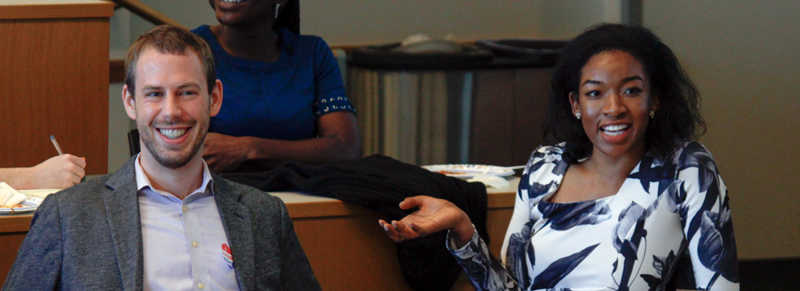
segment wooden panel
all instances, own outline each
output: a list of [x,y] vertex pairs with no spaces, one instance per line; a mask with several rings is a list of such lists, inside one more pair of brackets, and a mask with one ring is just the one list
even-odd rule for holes
[[549,88],[552,69],[533,68],[535,69],[521,69],[515,70],[515,79],[513,80],[514,94],[513,126],[515,130],[511,140],[511,144],[512,164],[519,165],[526,163],[532,151],[542,144],[543,140],[543,126],[548,104]]
[[325,217],[362,216],[370,214],[368,210],[358,206],[350,204],[345,204],[338,200],[333,201],[298,203],[287,203],[287,208],[290,214],[293,219],[307,219]]
[[[307,219],[293,219],[295,230],[316,276],[324,290],[353,290],[354,285],[359,290],[411,290],[403,278],[396,254],[396,247],[385,235],[377,223],[378,216],[363,208],[366,213],[362,215]],[[490,250],[495,257],[499,255],[505,233],[513,210],[513,206],[488,209],[487,226],[491,240]],[[475,290],[467,278],[460,278],[454,285],[452,290]],[[295,216],[290,205],[289,209],[291,216]],[[513,192],[502,196],[509,196],[513,199]]]
[[355,285],[361,290],[411,290],[404,281],[396,256],[396,247],[383,233],[377,222],[378,217],[374,215],[319,219],[294,219],[294,227],[303,248],[311,263],[314,273],[324,290],[352,290]]
[[5,67],[0,72],[0,108],[4,109],[0,117],[0,130],[3,134],[3,141],[0,145],[0,167],[19,166],[30,166],[57,154],[47,138],[51,134],[56,135],[63,151],[87,158],[87,174],[102,174],[107,172],[109,49],[109,25],[107,19],[62,19],[55,21],[33,20],[17,21],[0,19],[0,51],[0,63]]
[[21,232],[27,232],[29,228],[33,215],[31,214],[23,215],[14,215],[0,216],[0,234],[12,233]]
[[0,287],[5,281],[5,279],[13,263],[16,258],[17,252],[22,243],[27,232],[32,218],[32,214],[24,215],[0,216],[0,280]]
[[0,233],[0,250],[3,250],[3,256],[0,256],[0,279],[3,279],[0,282],[0,286],[4,283],[8,273],[10,270],[16,257],[17,252],[23,241],[25,236],[26,232],[21,232],[17,233]]
[[510,80],[514,80],[514,73],[510,70],[485,70],[476,72],[475,77],[475,88],[473,100],[470,143],[470,162],[477,163],[484,163],[500,165],[511,165],[513,162],[510,145],[514,133],[513,128],[513,88]]
[[94,0],[53,0],[33,2],[29,1],[13,0],[0,3],[0,19],[51,19],[74,18],[108,18],[112,17],[114,4],[108,1]]

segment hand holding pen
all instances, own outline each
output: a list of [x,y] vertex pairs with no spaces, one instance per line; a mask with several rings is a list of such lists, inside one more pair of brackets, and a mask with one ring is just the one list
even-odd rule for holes
[[85,169],[86,163],[85,158],[79,157],[69,154],[64,154],[54,136],[50,135],[51,144],[52,143],[59,155],[50,158],[30,168],[35,184],[37,188],[55,188],[62,189],[80,183],[85,174]]

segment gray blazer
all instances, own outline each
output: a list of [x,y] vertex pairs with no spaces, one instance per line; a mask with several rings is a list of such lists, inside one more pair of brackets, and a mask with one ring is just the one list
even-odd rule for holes
[[[2,290],[143,290],[143,247],[133,158],[117,172],[83,183],[47,197],[35,214],[30,228]],[[259,190],[213,176],[215,198],[235,262],[234,268],[240,290],[320,290],[319,286],[296,236],[285,206],[280,200]]]

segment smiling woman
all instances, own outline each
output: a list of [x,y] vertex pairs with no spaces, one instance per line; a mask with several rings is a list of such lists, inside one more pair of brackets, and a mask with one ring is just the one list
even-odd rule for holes
[[[547,126],[549,136],[565,141],[553,146],[543,146],[534,151],[521,178],[513,213],[501,252],[503,264],[493,262],[486,247],[463,212],[447,201],[421,196],[407,199],[400,204],[401,209],[419,209],[398,221],[379,221],[391,239],[401,241],[446,229],[450,230],[447,247],[479,290],[532,290],[547,289],[602,290],[662,290],[675,288],[674,275],[681,268],[691,269],[694,281],[676,287],[709,290],[738,290],[737,256],[726,187],[709,152],[694,140],[703,123],[699,115],[697,91],[684,73],[672,51],[646,28],[609,24],[591,28],[570,42],[564,50],[551,82],[550,114]],[[688,256],[691,267],[678,264],[678,258]]]
[[299,0],[210,0],[219,24],[212,26],[203,25],[192,31],[207,41],[214,54],[217,78],[223,82],[225,99],[219,115],[212,119],[203,155],[212,168],[218,171],[233,171],[246,161],[271,159],[319,162],[352,159],[361,155],[356,126],[355,111],[346,94],[338,66],[327,44],[320,37],[299,35]]

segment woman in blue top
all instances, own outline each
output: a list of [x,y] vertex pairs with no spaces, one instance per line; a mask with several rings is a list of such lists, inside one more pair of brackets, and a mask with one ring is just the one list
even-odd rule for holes
[[214,55],[217,76],[223,83],[224,101],[220,114],[211,120],[210,131],[204,146],[204,158],[215,171],[235,170],[243,161],[257,159],[273,159],[311,161],[330,161],[357,158],[360,153],[355,111],[346,95],[337,63],[326,43],[320,37],[299,35],[299,0],[209,0],[220,25],[212,26],[204,25],[192,30],[208,42]]
[[465,213],[449,202],[424,196],[411,197],[400,203],[402,209],[420,208],[399,221],[378,221],[392,240],[401,241],[445,229],[449,230],[447,246],[478,290],[665,290],[679,267],[678,258],[688,253],[694,280],[692,289],[711,290],[738,290],[737,256],[726,187],[709,152],[693,139],[706,128],[699,112],[698,93],[670,49],[646,28],[609,24],[591,28],[566,45],[552,80],[547,130],[555,139],[566,141],[553,146],[544,146],[534,151],[520,180],[514,209],[501,250],[502,264],[492,260],[487,247],[476,233]]

